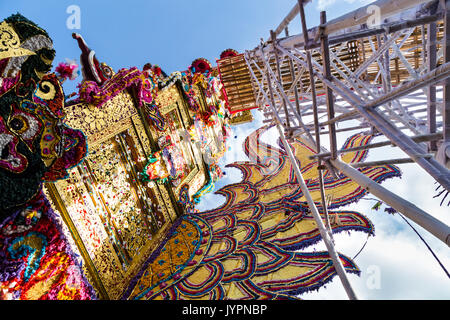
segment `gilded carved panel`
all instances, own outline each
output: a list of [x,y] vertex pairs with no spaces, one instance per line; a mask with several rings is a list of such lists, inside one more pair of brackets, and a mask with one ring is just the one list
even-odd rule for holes
[[66,120],[70,125],[83,131],[87,137],[89,145],[89,154],[81,165],[71,170],[69,178],[49,185],[48,190],[56,208],[65,219],[84,259],[97,290],[103,293],[104,298],[115,299],[119,297],[133,275],[153,249],[163,232],[176,217],[175,208],[166,204],[171,201],[167,192],[150,184],[140,182],[139,175],[147,160],[147,156],[151,153],[150,138],[129,94],[123,92],[99,108],[91,105],[79,104],[67,107],[67,115]]
[[[189,194],[192,196],[204,186],[206,182],[206,174],[203,167],[203,156],[198,143],[191,143],[189,136],[185,134],[193,124],[191,110],[187,110],[184,106],[184,102],[176,86],[172,85],[158,93],[157,101],[160,105],[160,110],[168,123],[167,131],[159,134],[161,135],[166,134],[171,136],[174,143],[182,149],[183,158],[190,166],[188,170],[182,175],[180,179],[172,181],[172,186],[175,194],[178,195],[182,186],[186,184],[189,185]],[[200,87],[193,86],[197,103],[205,109],[206,105]],[[208,139],[214,139],[214,135],[212,135],[208,132]],[[182,141],[179,137],[183,137]]]
[[66,117],[64,122],[74,128],[82,130],[88,139],[88,145],[91,147],[108,139],[129,126],[129,119],[138,113],[134,106],[132,98],[130,94],[126,92],[122,92],[107,102],[100,108],[90,104],[81,103],[65,107]]
[[159,92],[158,91],[158,95],[156,99],[157,104],[160,106],[160,110],[161,114],[164,114],[168,112],[167,109],[170,108],[179,101],[180,97],[179,93],[176,87],[177,86],[172,85],[172,86],[165,88]]

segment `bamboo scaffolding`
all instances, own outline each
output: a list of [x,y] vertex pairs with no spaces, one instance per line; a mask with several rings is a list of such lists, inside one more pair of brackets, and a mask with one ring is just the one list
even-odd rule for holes
[[290,160],[301,189],[306,198],[310,210],[315,220],[322,238],[335,268],[342,282],[347,282],[346,291],[350,289],[350,297],[355,300],[356,296],[349,285],[343,265],[335,249],[331,236],[329,232],[323,223],[322,219],[313,199],[312,198],[307,187],[295,157],[288,142],[286,141],[279,116],[277,110],[274,105],[273,94],[272,88],[270,82],[268,84],[271,97],[270,99],[262,89],[261,84],[259,83],[251,68],[250,71],[255,81],[260,89],[263,93],[265,99],[268,103],[273,112],[273,116],[276,122],[276,126],[285,149]]
[[[365,150],[387,146],[396,146],[390,140],[388,141],[384,141],[361,146],[338,150],[337,153],[342,154],[350,152]],[[442,133],[435,133],[431,134],[425,134],[411,137],[412,140],[416,142],[435,141],[442,138]],[[326,153],[321,153],[313,155],[309,157],[310,159],[326,157],[330,157],[332,152],[324,152]]]
[[[336,19],[326,22],[326,13],[321,13],[320,25],[310,29],[306,28],[304,5],[310,1],[297,0],[296,4],[275,30],[271,31],[269,39],[256,48],[236,57],[219,60],[218,64],[232,110],[241,110],[247,107],[258,107],[265,116],[264,123],[275,124],[294,171],[343,286],[350,299],[357,299],[337,255],[326,214],[323,221],[303,179],[300,169],[288,142],[288,138],[300,136],[306,144],[318,152],[309,159],[317,159],[320,169],[327,167],[332,175],[340,172],[450,246],[450,227],[408,201],[403,199],[366,176],[358,168],[381,165],[414,163],[420,166],[445,189],[450,191],[450,172],[444,163],[450,159],[450,122],[450,40],[450,0],[379,0]],[[400,148],[408,158],[387,159],[348,164],[341,161],[339,155],[350,152],[388,147]],[[371,134],[381,134],[387,140],[351,148],[337,150],[337,134],[368,128]],[[371,14],[370,5],[379,8],[382,24],[368,29],[367,21]],[[289,36],[288,24],[300,14],[302,33]],[[327,206],[323,191],[322,170],[318,170],[321,190],[321,206],[326,212]],[[321,138],[328,135],[330,151],[322,146]],[[439,153],[448,159],[438,161],[436,157]],[[285,38],[279,37],[284,29]]]

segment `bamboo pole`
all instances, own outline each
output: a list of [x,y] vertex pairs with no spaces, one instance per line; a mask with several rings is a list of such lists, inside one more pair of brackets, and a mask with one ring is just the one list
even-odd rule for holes
[[[450,227],[441,221],[437,219],[408,201],[393,193],[348,164],[338,159],[332,160],[331,158],[330,162],[332,166],[364,188],[367,192],[371,193],[390,206],[400,212],[442,241],[450,247]],[[322,148],[323,153],[328,152],[325,148]],[[304,141],[312,147],[313,145],[307,141]]]
[[[278,53],[275,47],[274,49],[274,53],[276,61],[276,65],[278,77],[278,80],[276,80],[280,83],[281,87],[283,87],[281,71],[280,67],[280,63]],[[288,112],[286,104],[286,101],[283,100],[282,103],[283,109],[285,113],[286,117],[286,125],[288,129],[290,126],[290,121],[288,116]],[[275,43],[276,41],[276,34],[271,29],[271,33],[270,31],[272,42]]]
[[[371,5],[380,8],[380,21],[391,16],[418,6],[422,4],[426,4],[435,1],[433,0],[398,0],[394,1],[390,0],[380,0],[364,6],[338,18],[332,20],[323,25],[324,30],[324,34],[330,36],[345,29],[357,26],[366,25],[368,20],[372,14],[370,10],[368,10]],[[304,36],[303,34],[299,34],[280,40],[280,45],[286,47],[303,46],[305,45]],[[319,35],[319,28],[317,27],[308,30],[308,39],[316,39]],[[286,24],[279,24],[284,28]],[[264,50],[271,50],[270,46]]]
[[[316,86],[315,82],[310,50],[306,49],[306,45],[305,48],[307,57],[308,71],[310,82],[310,86],[312,98],[312,107],[313,111],[314,125],[316,145],[316,151],[320,153],[320,148],[321,144],[320,139],[320,131],[318,115],[318,106],[317,101]],[[324,213],[326,226],[331,235],[331,227],[329,219],[325,196],[324,184],[323,179],[323,173],[321,169],[322,165],[321,159],[318,159],[317,168],[318,166],[318,175],[319,187],[321,196],[322,206]],[[300,14],[303,32],[307,43],[308,39],[306,24],[306,19],[304,10],[304,6],[301,0],[298,0],[300,10]]]
[[331,163],[340,171],[363,187],[369,192],[377,197],[381,200],[419,225],[449,246],[450,246],[450,227],[427,213],[411,203],[407,201],[383,187],[356,169],[345,163],[339,160],[331,160]]
[[[362,108],[358,107],[360,113],[372,124],[376,125],[378,130],[392,139],[396,139],[400,147],[413,158],[415,154],[423,154],[423,150],[412,152],[416,148],[421,148],[408,141],[407,136],[397,129],[391,126],[375,112],[368,110],[391,101],[416,90],[423,86],[436,83],[446,78],[450,75],[450,64],[446,63],[415,80],[405,84],[393,90],[387,94],[375,99],[367,104]],[[450,190],[449,173],[445,168],[433,159],[428,159],[418,158],[418,164],[422,166],[425,170],[444,186],[448,190]],[[357,106],[361,99],[341,86],[338,90],[341,89],[340,94],[346,100],[353,106]],[[332,119],[332,121],[342,120],[342,118],[348,118],[356,115],[356,111],[352,111],[342,116],[338,119]],[[290,54],[286,49],[281,48],[281,50],[304,65],[306,63],[295,56]],[[327,80],[322,77],[322,81],[328,85]],[[380,119],[374,120],[374,115]],[[372,116],[367,113],[374,113]],[[336,84],[340,83],[337,79]],[[364,106],[364,103],[359,104]],[[405,140],[405,142],[400,141]]]
[[[330,53],[329,51],[328,36],[322,34],[321,39],[321,43],[322,59],[324,66],[324,77],[330,80],[331,78]],[[337,154],[337,145],[336,128],[334,123],[330,123],[328,126],[329,130],[329,137],[331,153],[331,158],[336,160]],[[333,93],[332,89],[326,86],[326,93],[327,111],[328,119],[334,118],[335,114],[334,108]],[[326,24],[327,19],[326,16],[326,12],[322,10],[321,15],[321,23],[322,25]]]
[[[291,75],[292,82],[292,86],[290,90],[288,91],[294,90],[294,95],[297,113],[298,113],[301,118],[302,116],[300,110],[299,100],[297,82],[296,80],[294,68],[292,60],[290,57],[288,57],[289,67]],[[288,36],[289,34],[287,26],[286,25],[285,31],[285,35]],[[303,93],[303,88],[301,80],[300,81],[301,90]],[[299,72],[299,76],[301,77],[302,73],[303,72]],[[289,96],[289,91],[288,94]]]
[[[450,78],[447,78],[444,84],[444,89],[443,96],[444,100],[443,117],[443,125],[444,143],[440,148],[446,148],[446,153],[450,153]],[[444,37],[443,41],[444,53],[444,63],[450,63],[450,0],[443,1],[445,18],[444,16]],[[445,156],[444,163],[446,163],[449,158],[447,155],[443,155]],[[449,191],[450,191],[450,188],[445,188]]]
[[375,99],[363,107],[367,108],[373,108],[382,105],[391,101],[399,98],[407,94],[417,90],[425,86],[435,84],[445,79],[450,76],[450,62],[448,62],[435,69],[428,72],[415,80],[405,83],[401,86],[394,89],[387,94]]
[[[294,6],[288,14],[282,21],[278,27],[274,31],[276,36],[280,35],[281,33],[297,15],[299,12],[299,6],[296,2]],[[310,0],[304,0],[303,3],[306,4],[312,1]]]
[[[427,44],[427,65],[428,71],[435,69],[437,64],[436,45],[437,40],[436,23],[434,22],[428,25]],[[427,87],[427,120],[428,132],[432,133],[436,132],[436,87],[432,85]],[[437,151],[437,145],[435,141],[431,141],[428,145],[428,149],[431,151]]]
[[377,111],[371,108],[356,107],[362,116],[373,125],[390,140],[399,147],[413,159],[426,171],[447,190],[450,190],[450,171],[444,167],[434,159],[425,158],[416,156],[426,152],[410,138],[390,123],[381,115]]
[[329,35],[335,33],[344,29],[359,25],[366,24],[373,13],[369,10],[369,7],[377,6],[380,10],[380,21],[399,13],[423,4],[431,2],[434,0],[398,0],[394,1],[390,0],[379,0],[340,17],[330,21],[325,26],[325,33]]
[[[395,23],[382,24],[379,28],[367,29],[360,30],[336,36],[330,36],[329,41],[330,45],[332,45],[349,41],[359,40],[360,39],[378,35],[379,34],[390,34],[404,29],[416,27],[417,26],[435,22],[441,19],[443,15],[440,11],[439,13],[426,16],[415,19],[407,20],[403,21],[399,23]],[[319,43],[311,44],[311,48],[319,47]]]
[[[296,111],[285,94],[283,88],[278,81],[275,81],[275,85],[278,87],[277,95],[279,91],[280,96],[280,100],[288,105],[293,114],[296,116],[298,122],[299,122],[300,126],[302,126],[308,138],[309,139],[313,141],[313,138],[310,133],[308,129],[303,122],[301,117],[299,113],[296,112]],[[276,77],[271,68],[268,62],[262,54],[263,62],[267,70],[267,78],[270,79],[270,75],[275,79],[277,78]],[[268,84],[270,84],[270,80],[269,79]],[[280,110],[281,106],[277,111]],[[285,115],[288,116],[288,114]]]
[[[413,162],[415,161],[410,158],[401,158],[397,159],[379,160],[376,161],[364,162],[362,162],[349,164],[354,168],[358,168],[375,166],[390,165],[396,164],[400,164],[415,163]],[[423,154],[425,155],[421,155],[421,157],[432,157],[432,155],[430,154]]]
[[[312,77],[316,76],[324,82],[334,93],[339,95],[357,109],[340,118],[345,119],[355,116],[361,115],[387,137],[394,144],[398,146],[412,158],[406,161],[414,160],[428,171],[439,183],[448,181],[448,171],[442,170],[442,166],[436,166],[434,159],[430,159],[428,154],[409,137],[405,135],[374,109],[426,86],[434,85],[450,76],[450,66],[448,62],[443,65],[410,82],[406,82],[401,86],[394,89],[388,93],[367,103],[362,103],[361,99],[352,92],[344,88],[345,84],[334,78],[330,81],[319,74],[324,71],[321,65],[315,66],[318,72],[309,73]],[[382,200],[400,212],[423,227],[450,246],[449,227],[407,201],[390,192],[349,165],[337,159],[330,161],[335,167]],[[259,49],[268,52],[276,47],[298,64],[307,67],[307,55],[295,50],[294,46],[304,46],[308,39],[316,38],[319,31],[316,27],[315,29],[304,31],[301,35],[282,39],[277,43]],[[361,19],[367,18],[366,6],[344,16],[326,23],[324,33],[329,36],[345,29],[361,24]],[[408,0],[391,1],[381,0],[370,5],[378,5],[382,11],[382,18],[432,1]],[[439,13],[434,16],[418,18],[411,23],[425,23],[438,18]],[[279,118],[274,106],[269,104],[269,108],[273,108],[274,116],[279,122]],[[450,99],[443,99],[447,102],[446,106],[450,105]],[[284,137],[281,131],[280,123],[278,123],[281,137]],[[330,42],[339,37],[330,37]],[[301,59],[295,56],[292,52],[300,55]],[[404,29],[400,24],[397,31]],[[450,126],[446,126],[444,121],[444,127],[447,131]],[[376,34],[383,33],[380,28]],[[365,34],[361,31],[357,36]],[[385,30],[385,32],[392,32],[392,30]],[[384,75],[382,69],[380,75]],[[267,96],[260,87],[262,93]],[[447,112],[447,120],[450,112]]]
[[[396,146],[390,141],[383,141],[381,142],[373,143],[367,145],[343,149],[337,151],[338,154],[342,154],[350,152],[358,151],[376,148],[387,146]],[[442,133],[435,133],[431,134],[427,134],[419,135],[411,137],[412,140],[416,142],[434,141],[438,140],[442,138]],[[330,157],[332,152],[325,152],[323,153],[316,154],[309,157],[310,159],[324,157]]]
[[[317,98],[315,84],[314,72],[312,62],[311,52],[307,48],[306,44],[309,44],[308,32],[306,22],[306,18],[304,10],[304,5],[302,0],[298,0],[301,21],[304,39],[305,39],[305,44],[306,54],[310,84],[312,98],[312,102],[314,121],[314,125],[316,145],[316,150],[319,154],[321,148],[320,139],[320,131],[318,115]],[[321,198],[322,206],[325,216],[326,227],[331,237],[331,227],[329,219],[325,196],[322,167],[322,163],[321,159],[318,159],[318,176]],[[350,300],[356,300],[357,298],[355,293],[345,273],[346,272],[336,254],[337,261],[335,262],[335,267],[344,288]],[[291,150],[288,151],[291,162],[297,164]],[[298,172],[301,176],[300,170],[298,167],[293,169]],[[332,254],[329,249],[330,255]],[[334,251],[334,247],[331,249]]]

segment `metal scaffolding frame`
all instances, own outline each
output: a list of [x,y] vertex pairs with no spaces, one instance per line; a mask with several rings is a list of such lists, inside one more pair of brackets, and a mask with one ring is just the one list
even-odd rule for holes
[[[355,168],[364,166],[400,163],[415,163],[421,167],[446,190],[450,191],[450,87],[450,0],[380,0],[331,21],[327,22],[326,13],[322,12],[319,26],[308,29],[304,7],[310,1],[299,0],[274,32],[270,30],[270,37],[256,48],[245,52],[241,59],[248,66],[248,76],[256,103],[263,112],[267,123],[276,125],[283,144],[336,270],[349,298],[357,299],[335,249],[329,223],[321,169],[327,168],[333,173],[340,172],[450,246],[450,227],[372,180]],[[340,161],[339,155],[352,150],[337,150],[336,133],[362,129],[367,127],[387,140],[356,148],[360,150],[391,145],[400,148],[409,158],[388,159],[351,165]],[[324,214],[324,221],[309,192],[288,141],[294,137],[301,137],[317,154],[321,201],[320,207]],[[288,36],[288,25],[299,14],[302,31],[299,35]],[[357,126],[341,128],[337,126],[351,120],[360,122]],[[369,24],[376,13],[379,25]],[[323,146],[324,139],[328,141],[330,150]],[[415,98],[414,103],[406,102],[407,98]],[[284,30],[286,37],[277,39]]]

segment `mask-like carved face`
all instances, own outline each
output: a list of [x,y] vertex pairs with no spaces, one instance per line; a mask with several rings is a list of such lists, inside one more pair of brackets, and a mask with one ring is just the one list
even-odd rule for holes
[[[16,100],[14,104],[10,104],[4,99],[0,99],[0,104],[2,105],[0,117],[0,199],[1,209],[5,210],[25,203],[30,199],[39,191],[42,181],[40,176],[45,170],[45,165],[39,153],[35,152],[39,147],[38,141],[42,131],[42,121],[33,113],[28,110],[23,109],[16,104],[21,102]],[[5,106],[5,102],[10,105]]]
[[0,222],[15,210],[26,205],[42,188],[42,182],[53,181],[66,177],[68,169],[78,164],[87,153],[86,139],[80,131],[72,129],[63,124],[64,94],[56,75],[47,73],[50,69],[54,54],[49,37],[45,32],[20,15],[14,15],[0,24],[0,39],[13,39],[0,44]]
[[71,129],[62,123],[63,92],[55,75],[50,74],[43,77],[33,92],[31,100],[17,96],[14,89],[0,98],[0,201],[1,207],[0,212],[26,204],[40,189],[43,181],[53,181],[66,177],[68,169],[78,163],[85,155],[87,150],[85,137],[80,131]]

